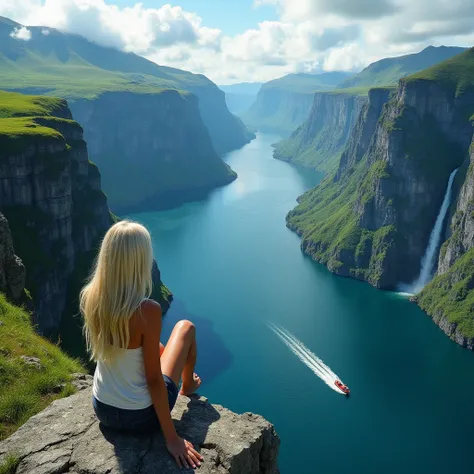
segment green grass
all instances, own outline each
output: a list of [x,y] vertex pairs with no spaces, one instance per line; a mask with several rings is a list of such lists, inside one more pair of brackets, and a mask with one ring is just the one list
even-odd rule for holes
[[[58,347],[35,333],[30,320],[30,315],[24,310],[8,302],[3,294],[0,294],[0,363],[0,385],[2,389],[0,393],[0,439],[7,437],[29,418],[43,409],[54,399],[70,395],[74,390],[69,381],[72,373],[85,371],[81,364],[65,355]],[[40,361],[42,366],[41,370],[30,367],[22,361],[21,356],[37,357]]]
[[54,116],[61,112],[66,111],[67,105],[66,101],[62,99],[39,96],[31,96],[15,93],[0,91],[0,118],[24,117],[39,116]]
[[458,331],[467,338],[474,339],[474,248],[473,248],[459,258],[453,266],[445,274],[436,276],[425,288],[417,298],[417,302],[421,308],[434,317],[446,319],[450,323],[455,324]]
[[32,37],[29,42],[19,41],[9,36],[17,24],[8,21],[0,23],[0,85],[3,89],[16,90],[26,90],[30,93],[44,94],[72,99],[95,98],[102,93],[109,92],[159,93],[168,89],[174,89],[183,94],[188,94],[191,89],[203,87],[216,87],[204,76],[158,65],[139,56],[95,44],[79,36],[63,33],[51,28],[48,36],[41,34],[41,27],[31,27]]
[[[407,82],[426,81],[434,81],[442,87],[447,89],[457,97],[474,90],[474,47],[443,62],[416,74],[409,76],[403,80]],[[471,115],[474,111],[471,108]]]
[[386,58],[373,63],[355,76],[344,81],[339,88],[367,87],[394,85],[402,78],[418,72],[430,67],[455,55],[460,53],[465,49],[456,47],[429,47],[418,53],[391,58]]
[[11,154],[21,153],[25,147],[34,144],[51,144],[52,142],[65,143],[64,136],[56,129],[64,125],[80,127],[70,119],[70,114],[65,101],[61,99],[37,96],[29,96],[10,92],[0,91],[0,160],[8,158]]
[[15,474],[18,467],[21,461],[19,457],[13,454],[7,454],[4,459],[0,464],[0,474]]

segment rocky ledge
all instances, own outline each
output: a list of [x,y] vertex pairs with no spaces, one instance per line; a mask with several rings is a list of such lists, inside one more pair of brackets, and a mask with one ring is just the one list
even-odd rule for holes
[[[82,474],[168,474],[190,472],[194,470],[180,470],[167,452],[162,434],[132,436],[108,430],[99,424],[92,409],[90,383],[84,382],[85,388],[74,395],[54,402],[45,410],[32,418],[9,438],[0,443],[0,465],[9,456],[16,457],[19,461],[15,474],[55,474],[59,473]],[[279,438],[272,425],[260,416],[249,413],[238,415],[219,405],[211,405],[203,398],[191,398],[180,396],[173,411],[173,417],[178,433],[193,443],[205,459],[198,473],[203,474],[278,474],[277,460]]]

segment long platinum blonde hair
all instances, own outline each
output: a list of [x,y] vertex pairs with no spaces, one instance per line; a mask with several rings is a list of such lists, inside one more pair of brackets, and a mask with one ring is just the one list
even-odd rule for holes
[[80,292],[80,310],[84,319],[84,331],[87,347],[92,361],[106,360],[111,362],[127,348],[130,340],[129,327],[129,320],[140,306],[143,300],[151,295],[152,289],[152,276],[153,254],[150,234],[142,225],[124,219],[112,226],[105,235],[93,270],[88,282]]

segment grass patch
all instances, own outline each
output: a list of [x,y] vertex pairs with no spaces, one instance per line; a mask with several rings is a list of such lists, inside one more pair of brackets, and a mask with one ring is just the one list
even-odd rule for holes
[[418,305],[432,316],[438,318],[446,318],[448,322],[456,325],[458,331],[467,338],[474,339],[474,249],[471,249],[456,261],[456,262],[445,274],[436,276],[425,288],[417,298]]
[[371,87],[375,86],[394,85],[402,78],[421,71],[464,51],[464,48],[452,47],[433,47],[431,46],[418,53],[391,58],[386,58],[371,64],[355,76],[344,81],[340,87],[347,88]]
[[[8,302],[3,294],[0,294],[0,357],[0,385],[2,389],[0,393],[0,439],[7,437],[32,416],[45,408],[52,400],[69,395],[74,391],[73,386],[69,383],[73,372],[85,372],[84,367],[77,361],[70,358],[63,353],[60,348],[35,333],[30,320],[30,315],[24,310]],[[30,366],[21,359],[22,356],[34,357],[40,360],[41,369]]]
[[4,459],[0,464],[0,474],[15,474],[18,467],[21,461],[19,457],[13,454],[7,454]]
[[[434,81],[442,87],[449,90],[454,96],[458,97],[470,92],[474,89],[474,48],[471,48],[466,51],[420,72],[403,79],[407,82],[426,81]],[[474,113],[473,109],[470,114]]]

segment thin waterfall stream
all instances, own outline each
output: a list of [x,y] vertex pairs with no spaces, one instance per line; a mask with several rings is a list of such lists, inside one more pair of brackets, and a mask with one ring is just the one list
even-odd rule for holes
[[427,248],[421,262],[421,270],[418,278],[408,289],[408,293],[416,294],[420,292],[431,280],[433,276],[433,270],[435,266],[441,241],[444,222],[451,203],[452,187],[458,169],[455,169],[450,175],[445,195],[438,215],[434,226],[430,236]]

